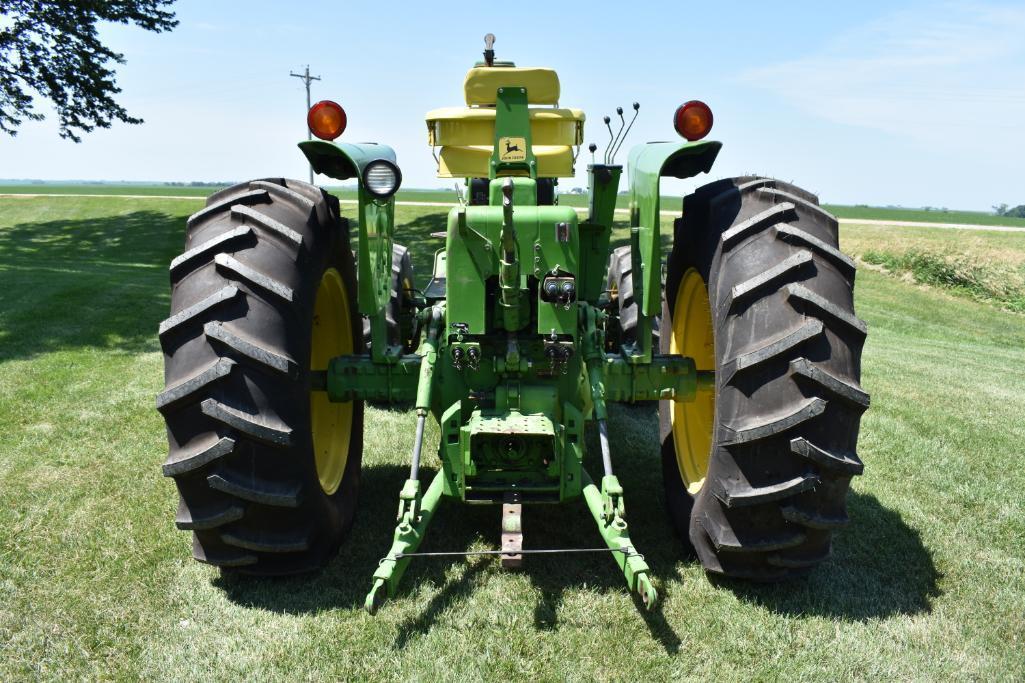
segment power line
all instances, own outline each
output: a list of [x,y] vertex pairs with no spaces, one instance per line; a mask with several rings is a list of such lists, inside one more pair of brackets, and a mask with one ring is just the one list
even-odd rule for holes
[[[311,105],[311,94],[310,87],[312,81],[318,81],[322,79],[318,76],[311,76],[309,66],[307,63],[304,73],[298,73],[290,72],[290,76],[300,78],[304,82],[306,90],[306,112],[309,112]],[[314,181],[314,172],[311,164],[309,172],[309,180],[312,185]],[[307,132],[307,139],[311,141],[312,135],[308,127]]]

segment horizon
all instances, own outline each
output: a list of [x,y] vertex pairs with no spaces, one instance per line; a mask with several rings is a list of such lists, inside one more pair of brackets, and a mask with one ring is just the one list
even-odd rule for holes
[[[670,119],[677,104],[691,98],[709,102],[717,119],[710,137],[725,142],[713,172],[688,181],[666,180],[662,193],[678,196],[705,182],[755,171],[797,182],[831,204],[954,208],[988,212],[993,205],[1025,203],[1017,173],[1025,140],[1025,62],[1025,8],[1005,3],[864,2],[853,8],[798,1],[782,11],[758,5],[727,9],[699,5],[686,8],[688,31],[677,5],[656,2],[609,21],[618,5],[595,3],[585,18],[572,8],[544,4],[547,22],[505,28],[498,8],[485,8],[438,22],[430,6],[403,7],[401,20],[388,27],[387,49],[380,49],[373,35],[345,28],[381,23],[374,5],[343,7],[322,1],[305,5],[316,23],[281,22],[271,2],[246,3],[244,15],[234,7],[182,0],[174,6],[181,24],[169,34],[152,34],[131,26],[101,25],[101,38],[128,61],[118,68],[119,102],[146,124],[93,131],[79,145],[58,139],[51,105],[39,104],[47,119],[22,125],[17,137],[0,136],[0,176],[27,180],[156,183],[273,176],[307,177],[307,166],[294,144],[305,138],[305,87],[287,74],[311,63],[314,99],[336,99],[347,109],[350,125],[342,140],[376,140],[395,148],[409,190],[451,188],[453,180],[437,178],[422,114],[433,108],[460,105],[463,74],[481,56],[483,33],[495,32],[497,58],[556,68],[562,83],[561,106],[585,109],[588,119],[576,177],[563,180],[564,189],[586,186],[586,143],[604,145],[602,115],[639,100],[640,117],[624,149],[646,140],[674,138]],[[338,44],[343,37],[345,49],[327,53],[316,46]],[[431,40],[423,41],[419,29],[431,26]],[[623,46],[602,51],[587,45]],[[320,175],[318,184],[338,183]]]
[[[166,181],[109,179],[70,179],[0,178],[0,186],[59,186],[64,185],[75,186],[80,185],[85,187],[98,185],[113,186],[135,186],[147,188],[160,187],[196,187],[216,189],[243,182],[238,180],[218,181],[194,180],[170,180]],[[978,213],[986,215],[999,215],[992,209],[967,209],[954,206],[940,206],[926,205],[918,206],[894,204],[876,205],[861,203],[842,204],[830,202],[821,202],[826,206],[838,206],[850,208],[868,207],[866,208],[921,210],[938,213]],[[342,181],[317,175],[318,179],[325,178],[328,182],[317,182],[320,186],[333,190],[355,191],[358,187],[358,183],[351,181]],[[452,186],[440,186],[434,187],[401,187],[397,193],[410,192],[436,193],[441,192],[456,192]],[[559,195],[587,193],[586,186],[574,186],[560,191]],[[680,196],[662,192],[662,199]],[[623,197],[628,194],[627,190],[621,187],[618,194]],[[203,196],[197,195],[197,200]]]

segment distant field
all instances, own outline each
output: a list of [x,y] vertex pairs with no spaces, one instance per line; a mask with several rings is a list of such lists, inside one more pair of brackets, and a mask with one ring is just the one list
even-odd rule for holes
[[[834,205],[825,203],[825,208],[841,218],[852,219],[907,221],[938,223],[958,223],[978,225],[1025,227],[1025,219],[1019,218],[1000,217],[989,213],[969,211],[950,211],[879,207]],[[52,184],[36,185],[28,184],[0,185],[0,194],[61,194],[186,196],[205,197],[220,188],[213,187],[184,187],[157,185],[141,185],[106,183],[102,184]],[[397,201],[444,203],[454,203],[458,200],[455,190],[399,190]],[[559,199],[560,203],[569,206],[582,207],[587,205],[587,195],[562,194]],[[681,197],[662,197],[662,209],[669,211],[679,210],[682,205]],[[356,199],[356,190],[327,187],[341,199]],[[618,208],[628,208],[626,195],[620,195],[617,204]]]
[[[361,608],[371,574],[391,541],[398,492],[406,476],[414,423],[411,412],[368,407],[362,493],[353,533],[324,572],[284,580],[241,580],[192,561],[189,536],[173,528],[177,493],[159,473],[168,443],[153,398],[164,386],[156,326],[169,312],[167,264],[182,250],[184,218],[197,206],[188,200],[91,198],[0,199],[0,662],[0,680],[684,680],[1025,680],[1025,316],[865,266],[857,275],[856,311],[870,325],[861,379],[873,402],[862,422],[859,452],[867,467],[848,496],[851,524],[838,535],[831,558],[804,580],[774,586],[709,580],[698,564],[684,555],[663,510],[655,410],[614,405],[612,439],[636,542],[647,557],[665,601],[653,615],[640,612],[608,556],[531,557],[521,572],[502,571],[491,558],[422,560],[411,565],[396,599],[371,618]],[[843,226],[840,243],[851,252],[963,254],[1014,269],[1025,259],[1025,234]],[[497,510],[443,505],[424,550],[483,549],[499,544]],[[527,541],[544,547],[599,543],[586,509],[526,509]],[[398,239],[411,246],[422,281],[431,252],[442,243],[426,236],[445,222],[444,209],[406,206],[396,210]],[[436,471],[438,430],[429,427],[424,471]],[[596,438],[588,432],[589,466],[595,468]]]
[[0,194],[75,194],[98,195],[129,195],[152,196],[191,196],[204,197],[219,189],[215,187],[187,187],[156,185],[143,185],[108,183],[102,184],[45,184],[41,185],[29,184],[0,185]]
[[1025,227],[1025,218],[1003,217],[990,213],[971,211],[962,211],[952,210],[948,211],[936,210],[927,211],[920,209],[838,205],[824,204],[825,208],[841,218],[850,219],[863,219],[965,224],[981,225]]
[[1025,233],[1013,232],[948,230],[924,227],[907,227],[895,229],[877,225],[845,225],[842,231],[841,247],[867,264],[922,284],[932,285],[953,293],[1025,314]]

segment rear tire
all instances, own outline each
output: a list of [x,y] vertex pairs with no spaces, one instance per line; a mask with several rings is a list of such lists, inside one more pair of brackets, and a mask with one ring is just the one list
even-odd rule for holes
[[175,480],[180,496],[176,526],[194,533],[194,558],[227,569],[256,574],[289,574],[318,568],[332,558],[352,524],[360,478],[363,404],[327,404],[323,392],[311,393],[311,363],[326,365],[323,343],[323,333],[314,334],[330,320],[339,334],[326,335],[346,353],[362,352],[354,268],[346,221],[340,218],[337,199],[311,185],[293,180],[270,179],[236,185],[210,196],[205,208],[188,219],[186,251],[171,263],[171,316],[161,324],[159,336],[165,359],[165,388],[156,401],[166,421],[170,452],[162,472]]
[[608,351],[617,352],[622,344],[635,342],[639,308],[633,294],[631,249],[628,245],[615,248],[609,258],[606,287],[613,315],[609,319],[609,324],[606,336]]
[[[627,245],[615,248],[609,258],[606,290],[611,304],[615,310],[606,333],[607,351],[618,352],[621,345],[636,342],[637,337],[636,332],[639,316],[639,305],[633,293],[631,246]],[[655,316],[652,321],[652,330],[653,348],[658,348],[660,334],[661,316]]]
[[[390,295],[385,311],[388,343],[392,345],[401,345],[405,353],[411,353],[414,349],[414,324],[415,310],[413,304],[415,277],[411,258],[408,247],[395,243],[392,250],[392,265]],[[371,344],[371,332],[370,319],[365,316],[362,320],[362,331],[365,347],[369,348]]]
[[683,319],[699,281],[707,295],[707,322],[715,349],[706,356],[716,372],[713,413],[709,426],[710,447],[702,481],[693,474],[702,454],[689,450],[696,423],[668,400],[660,403],[663,468],[668,510],[680,534],[690,542],[707,572],[770,582],[806,573],[829,556],[832,531],[847,524],[846,496],[851,478],[864,468],[856,453],[860,417],[869,404],[869,396],[860,388],[860,358],[867,327],[853,312],[854,263],[839,251],[837,220],[818,206],[817,197],[789,184],[765,178],[745,177],[708,184],[684,199],[684,218],[678,219],[666,279],[661,347],[662,353],[678,352],[693,330],[686,330]]

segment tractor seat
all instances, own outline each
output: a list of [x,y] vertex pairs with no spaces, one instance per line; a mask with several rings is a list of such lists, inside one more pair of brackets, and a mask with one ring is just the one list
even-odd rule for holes
[[504,87],[521,87],[527,89],[528,105],[557,105],[560,94],[560,84],[557,73],[553,69],[530,67],[496,67],[476,66],[468,72],[464,81],[464,92],[466,104],[470,106],[494,106],[497,101],[496,94],[498,89]]
[[[560,92],[559,78],[554,70],[542,68],[476,66],[469,71],[464,82],[464,91],[467,107],[450,107],[433,110],[426,115],[429,145],[439,148],[439,177],[487,177],[494,143],[497,94],[498,88],[513,87],[526,88],[528,105],[557,105]],[[582,145],[585,116],[582,110],[556,108],[549,106],[529,109],[532,149],[537,160],[539,177],[573,177],[573,147]]]

